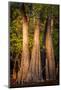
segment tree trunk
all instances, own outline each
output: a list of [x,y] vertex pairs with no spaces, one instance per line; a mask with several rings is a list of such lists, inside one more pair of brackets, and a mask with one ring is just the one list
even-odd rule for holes
[[52,80],[55,79],[55,61],[54,56],[53,45],[51,31],[52,31],[51,28],[52,30],[51,25],[51,17],[48,17],[47,22],[46,26],[47,24],[46,33],[45,45],[46,49],[46,61],[47,59],[46,64],[46,80],[47,78],[48,76],[48,79]]
[[47,58],[46,59],[46,80],[49,80],[49,69],[48,64],[49,66]]
[[41,79],[42,81],[42,73],[41,68],[41,64],[40,51],[40,45],[39,41],[40,43],[39,39],[40,27],[40,23],[39,19],[38,19],[35,26],[34,38],[34,42],[32,52],[31,59],[30,68],[31,66],[30,70],[31,74],[30,73],[32,81],[35,81],[36,82]]
[[27,16],[24,16],[23,19],[23,48],[22,55],[21,66],[20,71],[18,77],[19,79],[17,80],[19,80],[23,83],[25,81],[27,81],[27,76],[29,68],[29,52],[28,39],[28,23]]

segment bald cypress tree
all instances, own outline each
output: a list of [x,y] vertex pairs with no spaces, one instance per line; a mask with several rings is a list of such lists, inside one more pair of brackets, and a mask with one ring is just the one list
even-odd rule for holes
[[41,79],[42,81],[42,74],[41,67],[41,63],[40,50],[40,43],[39,39],[40,33],[40,20],[38,18],[37,21],[35,23],[35,28],[34,35],[34,39],[32,51],[31,57],[30,68],[30,74],[32,81],[35,81],[36,82]]
[[20,70],[18,74],[18,81],[20,84],[20,80],[23,84],[24,81],[27,81],[27,76],[29,68],[29,52],[28,39],[28,17],[27,17],[24,4],[22,4],[23,17],[22,20],[23,21],[22,25],[23,39],[23,43],[22,54],[21,65]]
[[50,15],[47,19],[46,23],[46,27],[45,30],[46,28],[45,33],[45,41],[46,55],[46,79],[54,80],[55,78],[55,65],[54,52],[53,47],[52,34],[51,33],[52,29],[51,31],[52,27],[51,25],[52,23]]

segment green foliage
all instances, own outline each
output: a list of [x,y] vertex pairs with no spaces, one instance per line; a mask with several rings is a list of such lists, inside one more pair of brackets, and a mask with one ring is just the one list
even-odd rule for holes
[[10,31],[10,50],[14,53],[15,52],[16,53],[20,52],[21,49],[22,51],[22,28],[21,17],[19,15],[16,19],[11,22]]

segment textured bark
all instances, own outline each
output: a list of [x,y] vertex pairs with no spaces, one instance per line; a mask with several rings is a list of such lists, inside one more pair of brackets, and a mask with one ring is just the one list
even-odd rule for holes
[[32,81],[35,81],[36,82],[41,79],[42,81],[42,73],[41,68],[41,64],[40,51],[40,45],[39,41],[40,43],[39,39],[40,27],[40,23],[39,19],[38,19],[35,26],[34,38],[34,42],[32,52],[31,59],[30,68],[30,72],[29,76],[31,76]]
[[46,80],[49,80],[49,69],[48,64],[49,66],[47,58],[46,59]]
[[[46,64],[46,79],[52,79],[51,80],[55,79],[55,75],[56,77],[55,72],[55,62],[54,55],[53,44],[51,32],[52,31],[51,28],[52,30],[51,23],[51,17],[48,17],[46,25],[47,25],[46,30],[46,38],[45,42],[46,52],[46,59],[47,57],[46,61],[47,59]],[[47,77],[48,77],[49,78],[47,78]]]
[[28,39],[28,21],[26,16],[24,16],[23,19],[23,49],[22,54],[21,67],[19,72],[18,73],[18,82],[22,81],[20,82],[24,83],[22,82],[27,81],[27,76],[29,68],[29,52]]

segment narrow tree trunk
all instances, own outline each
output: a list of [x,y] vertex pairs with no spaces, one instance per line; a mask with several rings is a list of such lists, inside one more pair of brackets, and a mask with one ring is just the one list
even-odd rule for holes
[[30,68],[31,66],[30,70],[31,69],[30,73],[31,71],[31,76],[32,80],[36,82],[40,79],[42,79],[42,75],[41,71],[42,73],[41,68],[41,64],[40,51],[40,45],[39,41],[40,43],[39,39],[40,27],[40,23],[39,19],[38,19],[35,26],[34,38],[34,42],[32,52],[31,61]]
[[[51,30],[51,18],[49,16],[47,20],[47,24],[46,25],[47,25],[47,28],[46,28],[46,41],[45,41],[45,47],[46,47],[46,57],[47,59],[46,59],[47,61],[46,62],[48,62],[46,63],[46,79],[47,79],[47,77],[48,77],[48,79],[50,79],[52,80],[55,79],[55,59],[54,59],[53,42],[52,42],[52,35],[51,35],[51,31],[53,31]],[[47,76],[48,74],[49,76]],[[49,71],[48,71],[49,70]],[[49,73],[49,74],[48,73]]]
[[51,19],[51,35],[53,32],[53,23],[54,25],[53,20],[53,16]]
[[48,64],[49,66],[47,58],[46,59],[46,80],[49,80],[49,69]]

